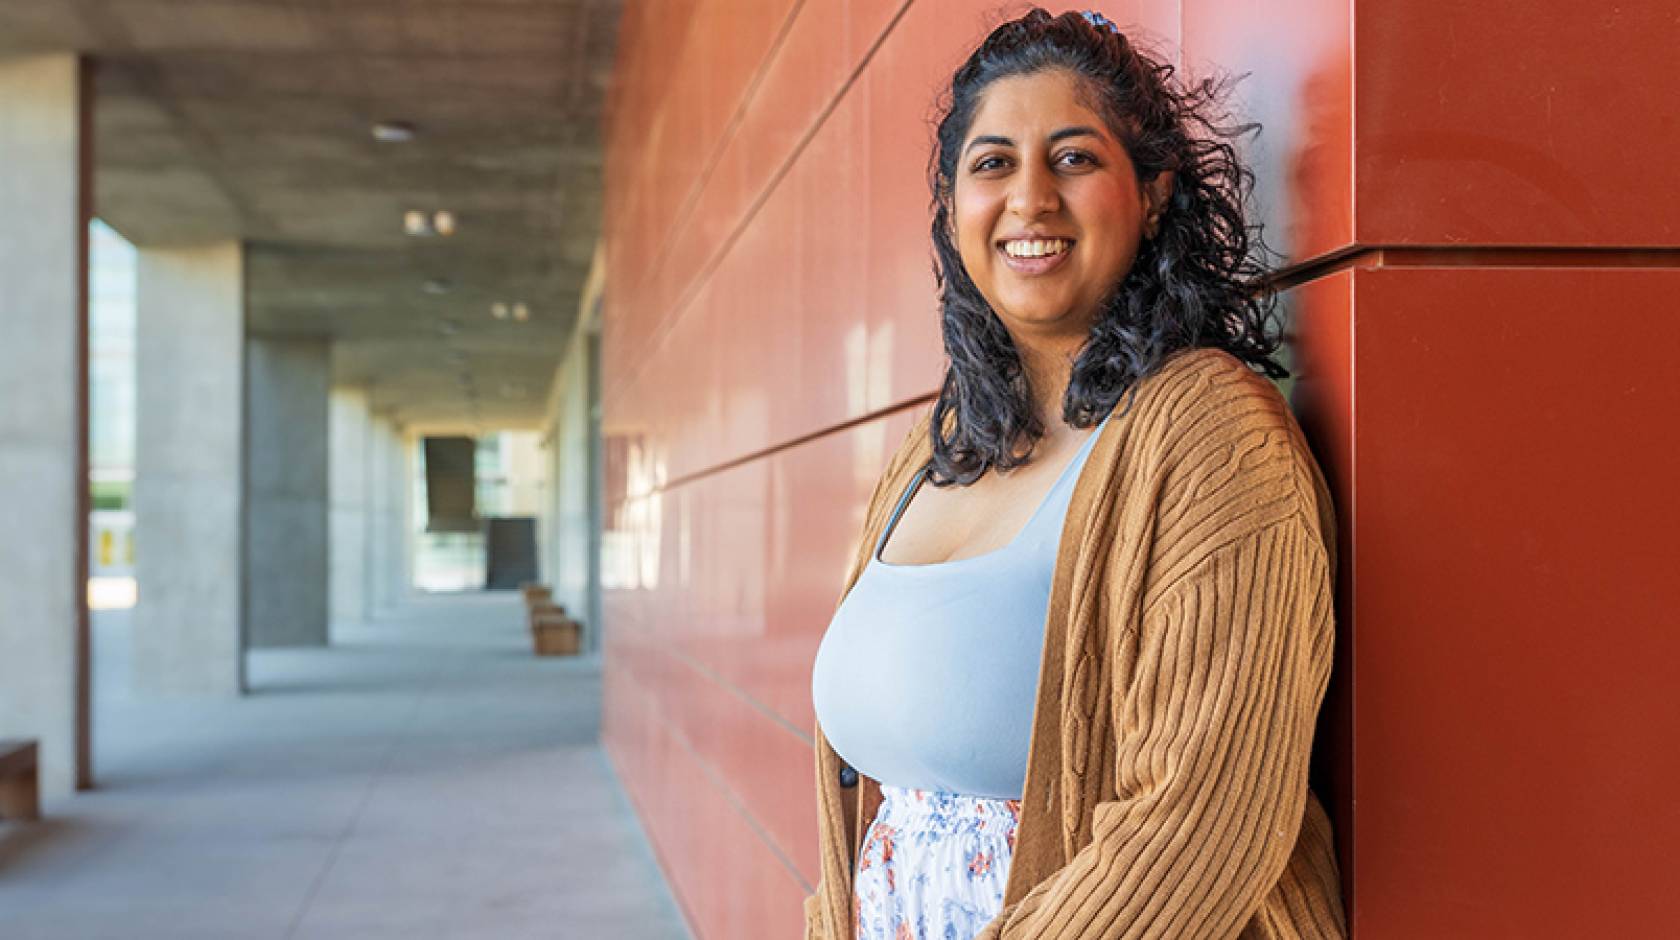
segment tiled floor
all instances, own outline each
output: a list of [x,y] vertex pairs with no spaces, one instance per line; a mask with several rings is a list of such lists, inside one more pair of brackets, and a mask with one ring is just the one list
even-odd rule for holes
[[99,789],[45,804],[48,820],[33,825],[0,824],[0,938],[218,938],[673,938],[689,936],[638,825],[596,741],[601,693],[597,661],[532,658],[515,596],[476,595],[451,598],[419,597],[376,624],[341,629],[329,649],[258,651],[250,657],[251,696],[225,701],[140,699],[128,693],[128,615],[102,611],[96,618],[95,752]]

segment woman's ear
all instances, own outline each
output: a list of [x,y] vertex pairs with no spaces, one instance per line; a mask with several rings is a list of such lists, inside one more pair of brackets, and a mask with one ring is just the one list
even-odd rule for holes
[[1144,186],[1144,195],[1146,204],[1144,234],[1146,238],[1154,238],[1158,230],[1160,219],[1166,210],[1172,194],[1175,175],[1173,170],[1162,170]]

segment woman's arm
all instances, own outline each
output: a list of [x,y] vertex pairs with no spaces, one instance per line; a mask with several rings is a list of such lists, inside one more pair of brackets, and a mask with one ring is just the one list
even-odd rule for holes
[[1295,845],[1307,797],[1308,761],[1317,714],[1329,677],[1334,636],[1332,569],[1315,530],[1301,514],[1289,514],[1213,549],[1153,602],[1142,618],[1134,668],[1123,671],[1113,662],[1117,756],[1112,768],[1119,798],[1095,806],[1091,842],[983,930],[976,940],[1088,940],[1117,938],[1235,938],[1278,880]]

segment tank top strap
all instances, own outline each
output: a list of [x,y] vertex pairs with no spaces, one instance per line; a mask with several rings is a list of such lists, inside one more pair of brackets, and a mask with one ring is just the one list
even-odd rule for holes
[[[1098,423],[1060,473],[1023,529],[1022,536],[1041,525],[1044,518],[1060,519],[1060,513],[1046,511],[1070,495],[1073,484],[1079,475],[1079,471],[1112,412]],[[890,536],[910,500],[930,469],[930,464],[925,463],[912,478],[899,498],[873,548],[872,559],[879,562],[882,548]]]
[[878,561],[882,547],[888,539],[899,518],[912,495],[929,469],[925,463],[915,474],[899,498],[873,549],[872,558]]

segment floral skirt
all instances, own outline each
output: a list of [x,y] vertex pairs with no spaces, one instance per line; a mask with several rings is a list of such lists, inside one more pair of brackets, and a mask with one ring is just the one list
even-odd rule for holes
[[970,940],[994,918],[1000,910],[1020,812],[1020,801],[986,798],[882,784],[882,805],[866,832],[853,885],[857,940]]

